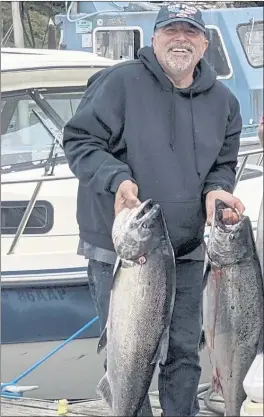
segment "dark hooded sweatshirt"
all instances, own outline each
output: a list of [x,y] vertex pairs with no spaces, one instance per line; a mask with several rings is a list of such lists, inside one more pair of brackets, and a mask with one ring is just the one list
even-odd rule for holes
[[203,239],[205,223],[204,194],[210,190],[221,188],[232,193],[235,180],[235,172],[242,124],[238,101],[228,88],[216,79],[216,75],[203,58],[197,66],[193,83],[189,88],[176,90],[158,63],[151,47],[144,47],[139,52],[139,59],[118,64],[103,71],[88,87],[75,115],[65,126],[63,142],[66,156],[71,170],[79,180],[77,207],[77,219],[79,226],[81,239],[95,246],[114,251],[111,236],[111,231],[114,218],[114,205],[115,193],[123,180],[134,180],[139,185],[139,199],[143,201],[149,198],[160,204],[166,219],[169,233],[176,255],[183,256],[198,247]]

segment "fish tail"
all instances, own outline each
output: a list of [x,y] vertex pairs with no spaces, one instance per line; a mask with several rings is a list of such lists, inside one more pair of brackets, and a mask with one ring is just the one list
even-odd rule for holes
[[112,394],[111,389],[108,378],[107,373],[105,373],[101,380],[99,382],[97,386],[97,393],[108,403],[111,408],[112,406]]

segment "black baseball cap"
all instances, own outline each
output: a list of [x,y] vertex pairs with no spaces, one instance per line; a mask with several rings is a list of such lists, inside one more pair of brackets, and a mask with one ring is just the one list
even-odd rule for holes
[[202,17],[201,11],[195,7],[191,6],[187,4],[181,3],[182,4],[177,4],[166,6],[161,7],[156,20],[154,30],[165,26],[174,22],[186,22],[196,27],[205,33],[206,32],[205,23]]

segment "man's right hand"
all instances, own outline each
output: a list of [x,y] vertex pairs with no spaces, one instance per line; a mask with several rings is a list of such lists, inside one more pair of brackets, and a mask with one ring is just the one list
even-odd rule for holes
[[139,206],[141,203],[139,199],[137,198],[138,194],[138,186],[133,182],[129,180],[124,180],[120,185],[116,193],[115,200],[115,215],[116,215],[125,208],[131,208]]

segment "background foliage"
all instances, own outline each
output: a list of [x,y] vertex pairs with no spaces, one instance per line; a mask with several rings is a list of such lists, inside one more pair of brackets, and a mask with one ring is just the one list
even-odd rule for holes
[[[65,13],[65,1],[25,1],[21,3],[21,11],[25,37],[25,47],[38,48],[48,48],[48,36],[47,38],[48,25],[50,18],[54,18],[55,15],[61,13]],[[14,41],[12,27],[12,20],[11,1],[1,1],[1,38],[3,46],[14,46]],[[233,1],[225,2],[198,1],[196,2],[191,2],[202,8],[229,7],[242,7],[263,6],[264,2],[258,1],[242,2],[238,1],[232,2]],[[58,46],[59,36],[59,31],[56,27],[56,40]],[[159,3],[169,3],[160,1]]]

